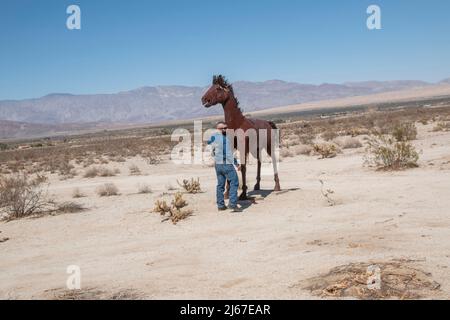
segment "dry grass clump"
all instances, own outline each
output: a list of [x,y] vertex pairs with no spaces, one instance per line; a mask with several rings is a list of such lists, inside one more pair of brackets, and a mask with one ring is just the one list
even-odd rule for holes
[[184,208],[188,205],[186,200],[182,198],[184,197],[182,193],[179,192],[174,195],[174,198],[171,203],[170,207],[165,200],[157,200],[154,207],[153,211],[162,215],[162,216],[169,215],[162,222],[166,221],[171,220],[173,224],[177,224],[178,222],[187,218],[193,214],[193,210]]
[[98,176],[99,170],[97,167],[90,167],[92,168],[88,168],[84,174],[84,178],[94,178]]
[[282,146],[285,147],[289,148],[289,147],[297,145],[301,143],[300,137],[296,135],[290,135],[288,136],[283,138]]
[[39,174],[33,177],[31,177],[24,173],[0,177],[0,215],[9,220],[22,218],[33,215],[42,213],[49,210],[53,202],[48,196],[47,191],[47,178]]
[[336,138],[333,142],[343,149],[352,149],[359,148],[363,146],[359,139],[354,137],[338,137],[340,138]]
[[327,130],[321,134],[321,138],[325,140],[326,141],[330,141],[336,138],[339,135],[333,130]]
[[312,278],[302,282],[303,289],[310,290],[314,295],[331,298],[351,297],[361,299],[418,299],[422,297],[430,297],[439,289],[440,284],[432,280],[431,274],[409,265],[409,261],[398,260],[388,262],[364,263],[353,263],[337,267],[330,270],[329,273]]
[[87,196],[84,193],[83,194],[79,188],[75,188],[72,193],[72,198],[82,198]]
[[177,181],[178,184],[187,192],[193,194],[199,193],[202,191],[199,178],[196,180],[193,178],[192,177],[190,181],[185,179],[181,182],[183,183],[181,184]]
[[316,154],[320,155],[322,159],[329,158],[333,158],[337,156],[338,149],[337,148],[335,144],[327,143],[322,143],[318,144],[313,144],[313,149]]
[[369,138],[367,142],[368,145],[366,149],[365,162],[370,166],[374,166],[379,169],[388,170],[397,170],[418,167],[417,163],[419,156],[413,145],[409,142],[405,141],[396,141],[393,137],[382,135],[374,135]]
[[86,210],[86,208],[81,204],[74,202],[62,202],[64,203],[57,204],[56,207],[55,212],[58,213],[77,213]]
[[119,173],[120,173],[120,170],[118,169],[112,170],[106,167],[92,167],[87,170],[86,171],[84,175],[85,178],[106,177],[110,177],[114,176]]
[[138,300],[143,299],[143,295],[141,293],[131,289],[125,289],[117,291],[103,291],[99,289],[95,288],[84,288],[80,290],[57,289],[55,290],[48,290],[49,298],[53,300],[118,300]]
[[165,187],[167,191],[173,191],[178,189],[170,183],[167,183]]
[[98,173],[99,176],[102,177],[110,177],[114,176],[119,173],[120,173],[120,170],[118,169],[111,170],[111,169],[104,167],[100,167]]
[[392,130],[392,136],[398,141],[407,141],[416,140],[417,138],[417,130],[416,125],[412,122],[404,122],[395,125]]
[[137,165],[133,164],[129,166],[129,172],[131,176],[136,176],[141,175],[141,171],[140,169]]
[[102,197],[106,197],[119,195],[119,191],[117,187],[112,183],[106,183],[106,184],[99,186],[96,191],[99,196]]
[[450,131],[450,122],[441,121],[437,123],[433,129],[434,132],[445,131],[443,132]]
[[282,148],[280,151],[280,156],[283,158],[287,158],[292,157],[294,156],[294,152],[289,148]]
[[153,192],[150,186],[146,184],[138,184],[138,193],[141,194],[148,194]]
[[294,151],[295,155],[309,155],[312,153],[313,149],[313,147],[309,145],[299,144],[301,145],[298,145],[293,148],[293,153]]
[[187,201],[183,198],[183,194],[179,192],[174,195],[174,198],[171,203],[172,207],[177,209],[178,210],[179,210],[187,206],[188,205]]
[[142,154],[143,159],[144,158],[148,165],[157,165],[161,163],[162,163],[162,158],[157,154],[156,154],[152,151],[153,152],[149,152]]
[[172,213],[170,219],[171,220],[173,224],[177,224],[180,221],[186,219],[193,214],[193,210],[189,209],[181,209],[183,210],[178,210],[172,211]]
[[165,200],[157,200],[154,205],[154,207],[153,211],[162,215],[166,215],[165,214],[170,212],[171,208],[170,207]]
[[356,136],[366,135],[370,133],[370,130],[366,128],[362,128],[356,127],[355,128],[351,128],[347,129],[342,133],[345,135],[349,135],[352,137],[358,137]]

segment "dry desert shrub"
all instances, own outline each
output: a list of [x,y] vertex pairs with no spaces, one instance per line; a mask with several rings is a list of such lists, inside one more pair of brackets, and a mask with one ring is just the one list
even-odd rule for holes
[[184,198],[183,200],[183,194],[179,192],[174,195],[174,198],[171,203],[172,205],[172,207],[177,208],[175,209],[179,210],[184,207],[187,206],[187,202]]
[[437,123],[433,129],[434,132],[445,131],[443,132],[450,131],[450,122],[441,121]]
[[117,169],[112,170],[106,167],[100,167],[98,173],[99,176],[102,177],[110,177],[114,176],[119,173],[121,172],[119,171],[121,170]]
[[283,143],[281,144],[285,147],[289,148],[289,147],[297,145],[301,143],[300,138],[298,136],[294,135],[290,135],[285,138],[283,138]]
[[85,178],[106,177],[111,177],[116,175],[117,171],[114,171],[106,167],[92,167],[87,169],[84,175]]
[[352,137],[356,137],[362,135],[366,135],[370,133],[370,130],[366,128],[349,128],[351,129],[347,129],[342,133],[345,135],[349,135]]
[[117,187],[112,183],[106,183],[106,184],[99,186],[96,191],[99,196],[102,197],[106,197],[119,195],[119,191]]
[[138,184],[138,193],[141,194],[148,194],[153,192],[150,186],[146,184]]
[[84,178],[93,178],[97,177],[99,173],[99,169],[96,167],[91,167],[89,168],[88,168],[84,174]]
[[161,157],[157,154],[156,154],[152,151],[148,151],[150,152],[143,153],[142,156],[146,161],[148,165],[157,165],[161,163],[162,163],[162,161]]
[[154,207],[153,211],[162,215],[166,215],[165,214],[170,212],[171,208],[170,207],[165,200],[157,200],[154,205]]
[[137,165],[133,164],[129,166],[129,172],[131,176],[136,176],[141,175],[141,171]]
[[299,135],[300,142],[303,144],[308,145],[312,145],[316,137],[314,134],[308,133],[310,134],[306,133],[308,134],[303,134]]
[[398,141],[407,141],[416,140],[417,136],[417,129],[414,123],[412,122],[404,122],[395,125],[392,130],[392,136]]
[[338,149],[337,148],[335,144],[327,143],[321,143],[319,144],[314,144],[313,149],[316,154],[320,155],[322,159],[329,158],[333,158],[337,156]]
[[340,148],[345,149],[352,149],[359,148],[363,146],[359,139],[354,137],[338,137],[340,138],[336,138],[333,142],[337,144]]
[[167,191],[173,191],[177,189],[177,188],[170,183],[168,183],[165,187]]
[[413,145],[409,142],[405,141],[396,141],[396,139],[390,136],[382,135],[376,135],[370,137],[367,142],[367,144],[365,159],[365,163],[370,166],[374,166],[379,169],[390,170],[397,170],[409,168],[418,167],[417,163],[419,156]]
[[177,181],[178,184],[187,192],[193,194],[200,193],[201,191],[201,187],[199,178],[196,179],[192,178],[191,177],[190,181],[185,179],[182,182],[182,184]]
[[84,288],[79,290],[57,289],[49,290],[45,291],[49,293],[49,299],[56,300],[121,300],[139,300],[143,298],[142,294],[132,289],[127,289],[116,291],[110,291],[112,290],[105,291],[95,288]]
[[291,149],[287,148],[282,148],[280,151],[280,156],[283,158],[293,157],[294,155],[293,151]]
[[75,188],[72,193],[72,197],[75,198],[82,198],[87,196],[83,193],[81,191],[79,188]]
[[193,210],[189,209],[183,209],[179,210],[174,210],[171,215],[170,220],[171,220],[173,224],[177,224],[178,222],[187,218],[193,214]]
[[153,211],[163,216],[168,215],[162,222],[166,221],[171,220],[173,224],[177,224],[180,220],[184,220],[193,214],[193,210],[185,208],[188,204],[186,200],[182,198],[184,197],[182,193],[179,192],[174,195],[174,198],[171,203],[170,207],[165,200],[157,200],[154,206]]
[[309,155],[311,154],[313,150],[312,146],[308,145],[305,145],[301,144],[294,147],[293,150],[296,155]]
[[411,265],[411,261],[405,260],[394,260],[387,262],[361,263],[354,263],[333,268],[327,273],[301,282],[300,286],[304,289],[310,290],[312,294],[326,298],[336,298],[351,297],[361,299],[418,299],[422,297],[430,297],[440,288],[440,284],[434,281],[431,274],[423,271]]
[[325,140],[326,141],[330,141],[334,139],[338,136],[336,132],[333,130],[328,130],[326,131],[321,134],[321,138]]
[[62,202],[64,203],[57,204],[56,207],[55,212],[58,213],[77,213],[86,210],[86,208],[81,204],[74,202]]
[[9,220],[22,218],[47,211],[54,202],[48,197],[47,190],[48,185],[46,176],[37,175],[34,177],[29,177],[26,173],[22,173],[9,176],[0,177],[0,212],[5,218]]

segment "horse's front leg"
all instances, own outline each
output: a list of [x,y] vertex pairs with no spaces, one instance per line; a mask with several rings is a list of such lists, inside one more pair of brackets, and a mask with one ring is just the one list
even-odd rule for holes
[[241,166],[242,182],[242,192],[240,196],[239,195],[239,200],[248,200],[247,193],[246,176],[246,165],[242,164]]

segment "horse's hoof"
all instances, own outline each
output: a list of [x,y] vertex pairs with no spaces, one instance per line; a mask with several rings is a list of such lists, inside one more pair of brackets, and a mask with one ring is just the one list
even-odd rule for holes
[[260,191],[260,185],[255,185],[254,187],[254,191]]
[[249,200],[249,199],[246,194],[242,194],[239,196],[239,200],[242,201],[244,201]]
[[277,192],[281,191],[281,187],[280,186],[276,186],[274,189],[275,192]]

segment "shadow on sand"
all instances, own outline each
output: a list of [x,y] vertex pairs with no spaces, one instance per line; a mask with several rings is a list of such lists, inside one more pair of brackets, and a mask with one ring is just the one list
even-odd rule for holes
[[268,196],[272,195],[279,195],[294,191],[300,190],[300,188],[293,188],[289,189],[285,189],[281,191],[276,192],[273,190],[265,190],[251,191],[247,193],[248,200],[239,200],[238,202],[243,210],[247,209],[253,205],[258,204],[260,200],[261,201],[265,200]]

